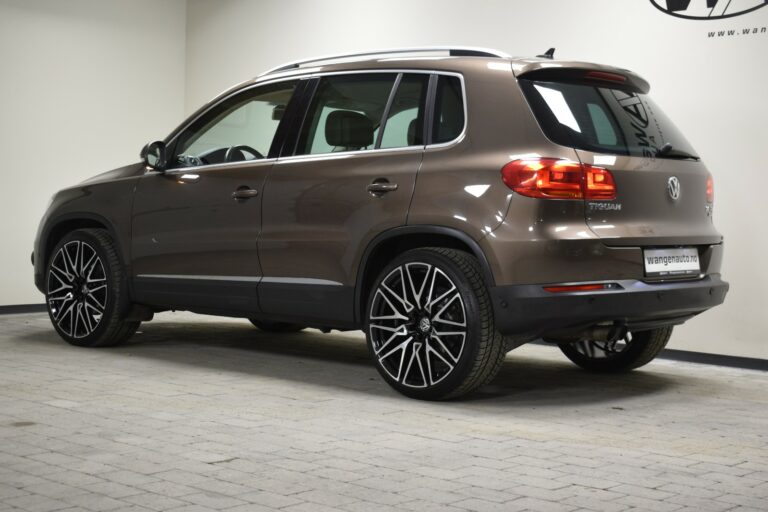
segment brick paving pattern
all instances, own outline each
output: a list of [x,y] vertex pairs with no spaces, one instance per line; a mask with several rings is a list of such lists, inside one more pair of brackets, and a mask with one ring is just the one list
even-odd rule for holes
[[313,330],[287,335],[262,334],[244,320],[212,318],[184,313],[165,313],[143,326],[130,344],[114,349],[84,349],[68,346],[55,335],[44,314],[0,316],[0,511],[169,511],[180,512],[281,510],[286,512],[469,511],[767,511],[768,503],[768,373],[662,361],[626,376],[592,376],[574,367],[552,347],[527,346],[510,353],[496,382],[468,399],[447,403],[420,402],[400,397],[383,382],[369,362],[361,333],[322,334]]

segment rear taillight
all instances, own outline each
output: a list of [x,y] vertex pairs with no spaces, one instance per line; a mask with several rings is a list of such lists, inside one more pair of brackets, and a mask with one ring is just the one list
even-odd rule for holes
[[588,165],[582,164],[584,170],[585,180],[585,198],[599,200],[612,200],[616,198],[616,187],[613,176],[609,170]]
[[706,199],[708,203],[714,203],[714,183],[712,175],[708,174],[706,185]]
[[611,200],[616,198],[616,186],[612,175],[609,170],[568,160],[548,158],[536,158],[515,160],[505,165],[501,170],[503,182],[511,189],[519,194],[534,198]]

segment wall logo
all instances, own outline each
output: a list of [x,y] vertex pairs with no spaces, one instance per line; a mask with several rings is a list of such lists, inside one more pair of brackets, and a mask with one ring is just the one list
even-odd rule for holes
[[670,15],[681,18],[697,20],[713,20],[734,17],[754,11],[762,7],[768,6],[768,0],[650,0],[653,5],[660,10]]

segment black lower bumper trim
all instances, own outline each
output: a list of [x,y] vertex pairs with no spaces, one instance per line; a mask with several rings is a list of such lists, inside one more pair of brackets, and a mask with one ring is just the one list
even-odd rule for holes
[[569,328],[585,327],[604,322],[618,322],[637,327],[681,323],[691,317],[722,303],[729,288],[728,283],[722,280],[719,275],[713,274],[698,280],[660,283],[648,283],[637,280],[617,280],[621,288],[594,292],[577,292],[553,293],[545,291],[542,285],[517,285],[492,287],[490,291],[493,303],[496,326],[502,334],[521,334],[540,335]]

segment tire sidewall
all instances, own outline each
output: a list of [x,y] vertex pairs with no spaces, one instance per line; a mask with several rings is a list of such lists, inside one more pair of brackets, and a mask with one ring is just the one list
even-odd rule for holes
[[[403,253],[386,266],[376,279],[367,299],[364,320],[364,330],[369,353],[378,372],[387,383],[401,393],[412,398],[428,400],[437,400],[447,395],[461,385],[471,371],[478,352],[481,335],[481,327],[479,319],[479,303],[466,277],[453,261],[434,251],[415,249]],[[445,273],[454,283],[458,289],[464,304],[467,333],[464,346],[458,362],[450,374],[437,384],[427,388],[417,388],[405,386],[393,379],[381,365],[376,357],[370,333],[370,316],[375,294],[382,281],[395,269],[403,264],[416,262],[428,263],[435,266]]]
[[[72,345],[88,347],[97,345],[109,327],[110,322],[116,315],[120,313],[123,306],[119,292],[122,286],[116,286],[115,279],[116,271],[107,251],[100,240],[90,232],[83,230],[79,230],[71,233],[62,238],[53,249],[46,265],[45,283],[46,287],[46,309],[56,332],[66,341]],[[48,288],[50,267],[56,255],[63,246],[74,241],[81,241],[86,243],[95,250],[102,263],[107,281],[107,302],[101,320],[95,330],[85,337],[77,338],[68,335],[60,328],[51,311],[48,296]]]

